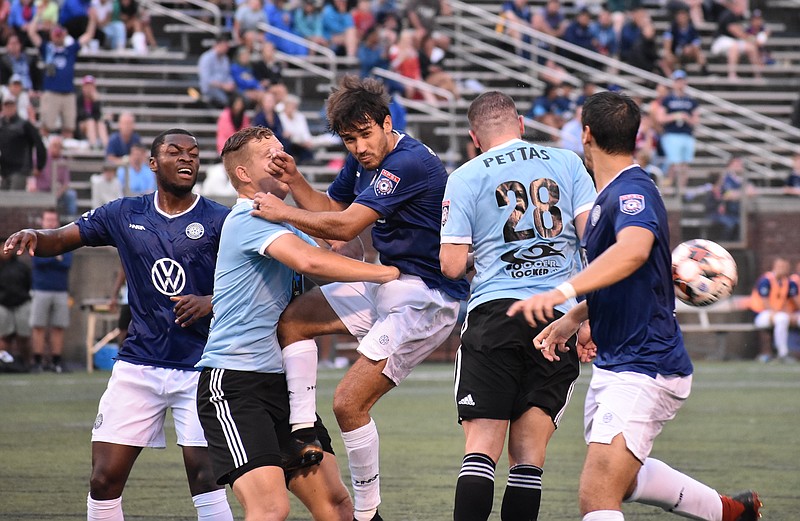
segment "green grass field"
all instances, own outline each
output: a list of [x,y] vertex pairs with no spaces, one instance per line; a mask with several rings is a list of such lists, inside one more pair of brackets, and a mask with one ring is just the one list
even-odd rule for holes
[[[726,493],[752,487],[760,491],[765,504],[763,519],[770,521],[800,521],[800,365],[760,365],[753,362],[701,363],[697,363],[692,396],[673,422],[668,425],[655,444],[654,456]],[[109,372],[0,376],[0,520],[83,520],[90,468],[90,430]],[[427,364],[417,368],[408,381],[384,398],[373,412],[381,434],[382,514],[387,521],[452,519],[452,499],[463,448],[462,432],[456,422],[452,391],[452,367],[447,364]],[[196,520],[173,431],[169,429],[167,450],[145,450],[133,470],[124,497],[126,520]],[[576,499],[578,478],[585,450],[582,435],[582,405],[590,368],[586,366],[567,414],[550,445],[544,477],[544,492],[540,520],[580,520]],[[326,369],[320,373],[320,410],[332,431],[336,431],[330,408],[333,388],[343,372]],[[639,505],[626,505],[626,519],[678,519],[659,510]],[[499,519],[499,504],[505,480],[505,463],[498,464],[494,519]],[[299,503],[292,502],[291,520],[309,519]],[[340,438],[333,437],[347,481],[347,467]],[[242,519],[242,511],[229,492],[236,519]]]

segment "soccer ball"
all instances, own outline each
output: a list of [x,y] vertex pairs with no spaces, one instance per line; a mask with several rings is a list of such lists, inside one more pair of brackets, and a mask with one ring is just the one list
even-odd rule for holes
[[681,243],[672,251],[672,273],[676,296],[681,301],[692,306],[707,306],[730,296],[738,280],[738,275],[736,263],[729,252],[717,243],[702,239],[696,239]]

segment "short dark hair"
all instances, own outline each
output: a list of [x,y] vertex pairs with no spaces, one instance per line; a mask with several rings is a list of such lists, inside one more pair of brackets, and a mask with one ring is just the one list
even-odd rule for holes
[[641,114],[638,105],[627,95],[609,91],[605,91],[589,96],[584,103],[581,121],[583,127],[588,126],[595,141],[600,149],[607,153],[614,155],[631,154],[635,151],[636,138],[640,124]]
[[174,135],[187,135],[191,137],[196,139],[196,137],[190,132],[184,129],[176,128],[171,128],[173,129],[166,130],[162,132],[153,140],[150,151],[150,155],[153,157],[157,156],[159,147],[164,143],[167,136]]
[[330,130],[335,134],[339,134],[356,129],[362,125],[372,122],[382,125],[386,117],[390,115],[389,106],[390,98],[381,82],[372,78],[361,79],[354,75],[346,75],[342,79],[338,87],[333,89],[327,101],[326,114]]
[[472,102],[468,110],[467,115],[470,125],[475,131],[474,127],[476,122],[485,123],[490,123],[505,117],[510,117],[516,120],[517,114],[517,109],[514,100],[509,96],[499,91],[489,91],[481,94]]

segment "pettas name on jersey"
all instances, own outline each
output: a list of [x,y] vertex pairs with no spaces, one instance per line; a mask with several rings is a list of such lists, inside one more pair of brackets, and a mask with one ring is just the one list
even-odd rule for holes
[[525,161],[534,159],[547,160],[551,160],[548,152],[544,149],[537,149],[532,146],[520,146],[512,150],[494,156],[490,156],[483,159],[484,166],[488,168],[494,165],[502,165],[519,161]]

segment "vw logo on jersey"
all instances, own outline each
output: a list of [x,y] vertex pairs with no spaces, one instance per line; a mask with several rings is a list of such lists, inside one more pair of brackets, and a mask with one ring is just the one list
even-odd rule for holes
[[197,222],[193,222],[186,227],[185,232],[186,235],[189,239],[196,240],[200,238],[204,235],[204,228],[201,224]]
[[151,279],[154,285],[159,292],[167,296],[174,296],[179,294],[184,288],[186,281],[186,277],[185,272],[181,265],[172,259],[168,258],[161,258],[156,261],[151,270]]
[[599,220],[601,213],[601,206],[599,205],[595,205],[591,213],[591,226],[595,226]]

